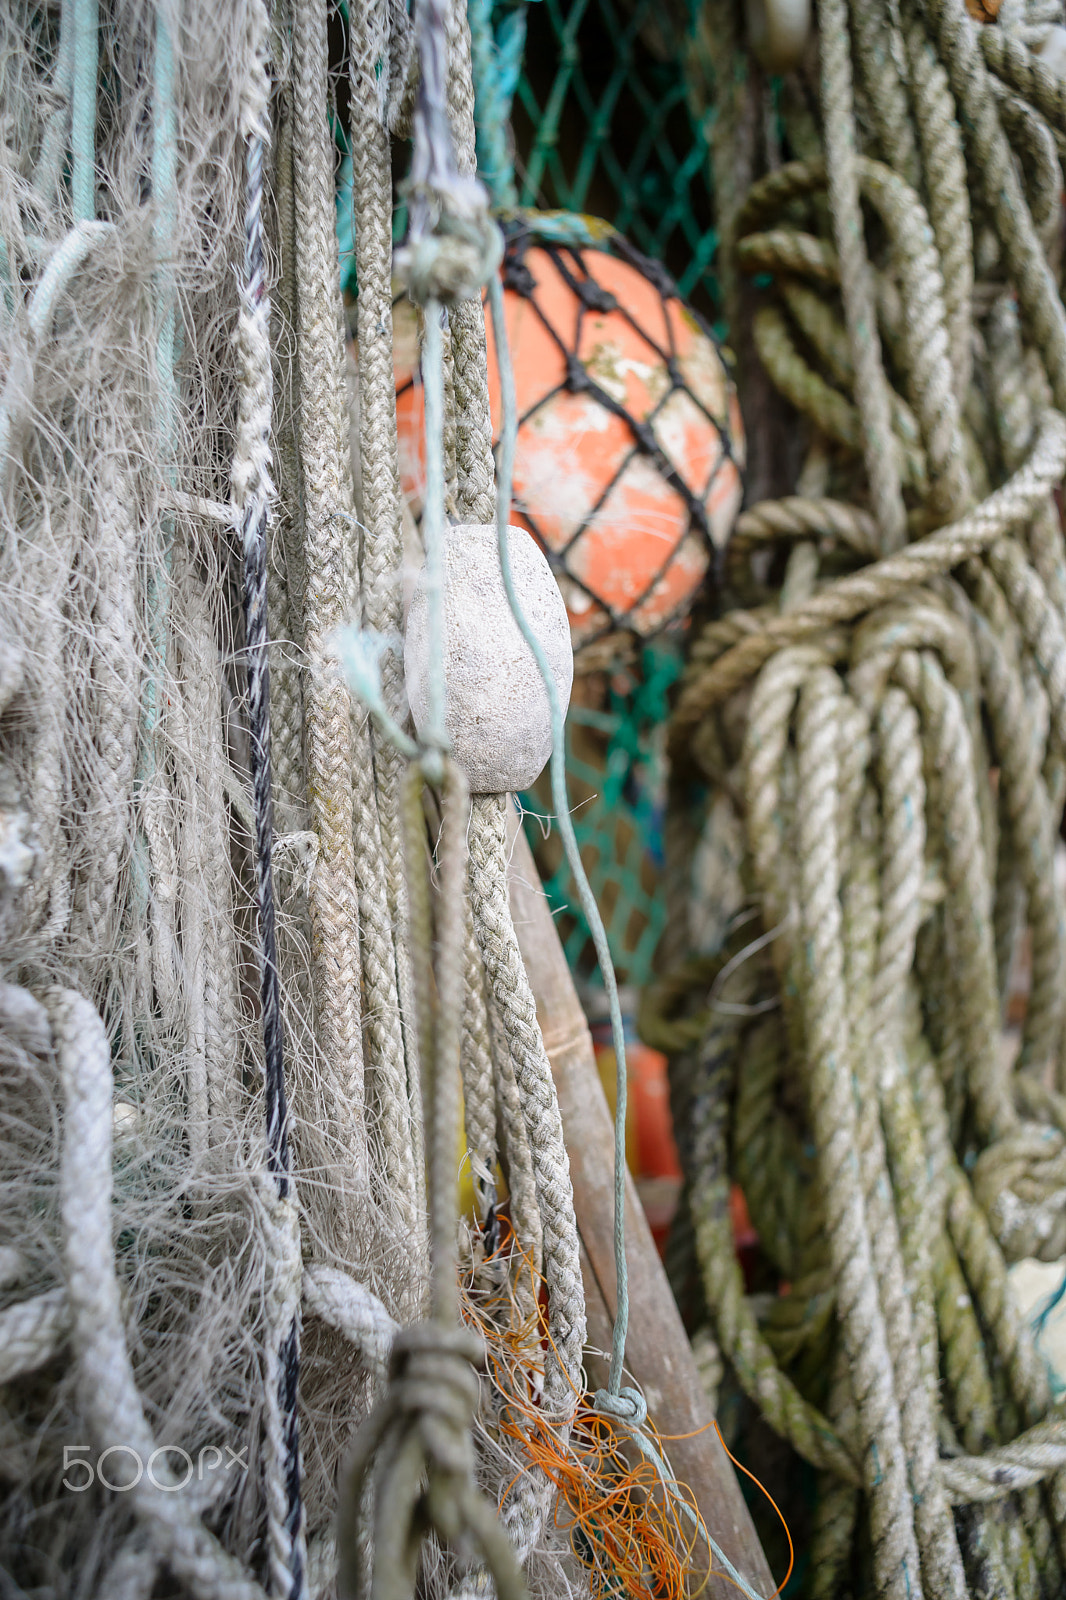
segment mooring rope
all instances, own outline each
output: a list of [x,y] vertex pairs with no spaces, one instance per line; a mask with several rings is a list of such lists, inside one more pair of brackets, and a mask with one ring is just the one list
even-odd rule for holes
[[[820,6],[824,161],[809,151],[757,181],[723,222],[743,272],[768,274],[754,338],[775,385],[803,413],[826,492],[755,505],[740,516],[726,579],[744,605],[706,624],[694,640],[669,735],[678,776],[706,780],[743,829],[746,892],[716,956],[690,960],[648,993],[641,1022],[646,1039],[671,1052],[687,1190],[670,1257],[676,1271],[699,1270],[713,1335],[736,1378],[774,1428],[821,1471],[812,1555],[819,1597],[843,1593],[861,1536],[871,1593],[897,1595],[1032,1594],[1035,1573],[1053,1585],[1066,1553],[1065,1436],[1030,1329],[1014,1303],[1006,1266],[1025,1254],[1058,1260],[1066,1104],[1062,1098],[1064,930],[1052,873],[1066,739],[1062,535],[1051,496],[1066,471],[1060,368],[1063,307],[1040,241],[1043,150],[1061,97],[1015,36],[967,17],[961,0],[916,0],[899,8]],[[761,1314],[749,1304],[731,1245],[729,1183],[740,1182],[763,1247],[792,1292]],[[1021,923],[1031,931],[1032,981],[1016,1066],[1000,1046],[1000,1006]],[[707,809],[704,850],[729,850],[718,806]],[[1023,115],[996,90],[991,70],[1026,96]],[[850,64],[868,116],[860,148]],[[971,225],[970,194],[984,202]]]

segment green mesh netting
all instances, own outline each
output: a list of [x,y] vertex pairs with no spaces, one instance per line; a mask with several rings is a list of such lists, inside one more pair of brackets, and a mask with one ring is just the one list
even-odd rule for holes
[[537,0],[527,11],[525,53],[512,112],[520,204],[591,213],[610,222],[643,251],[667,265],[682,295],[712,317],[719,307],[712,264],[718,240],[712,221],[709,150],[711,115],[694,115],[685,79],[698,69],[696,9],[689,0],[672,5],[654,0]]
[[[693,113],[685,75],[699,70],[695,6],[688,0],[673,6],[656,0],[538,0],[527,7],[524,55],[512,109],[518,196],[522,205],[589,213],[610,222],[646,254],[665,263],[683,297],[715,321],[721,313],[713,262],[717,245],[710,184],[710,116]],[[679,669],[679,647],[664,640],[642,651],[635,673],[614,679],[607,710],[574,702],[567,720],[567,774],[575,831],[605,925],[620,981],[637,988],[646,983],[666,912],[659,887],[665,763],[659,731],[666,715],[666,694]],[[557,839],[532,815],[526,827],[571,966],[579,976],[597,982],[591,938]],[[530,811],[542,815],[550,810],[546,777],[525,799]],[[505,1],[492,11],[497,40],[515,12]]]

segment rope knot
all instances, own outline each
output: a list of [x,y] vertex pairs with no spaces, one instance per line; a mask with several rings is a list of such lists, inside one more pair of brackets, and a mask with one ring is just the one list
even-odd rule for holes
[[374,1530],[370,1545],[378,1554],[368,1590],[372,1600],[397,1600],[414,1592],[421,1543],[427,1528],[464,1554],[477,1550],[494,1580],[500,1600],[525,1600],[524,1585],[509,1540],[475,1485],[471,1426],[480,1400],[476,1368],[484,1363],[483,1341],[466,1328],[427,1322],[404,1328],[396,1337],[391,1357],[389,1391],[358,1435],[341,1501],[350,1508],[339,1524],[342,1548],[341,1595],[367,1594],[362,1541],[356,1537],[357,1511],[370,1484],[374,1483]]
[[410,177],[404,189],[409,203],[410,228],[405,245],[395,253],[395,267],[413,299],[424,305],[431,300],[447,305],[477,296],[501,264],[503,252],[502,235],[490,216],[488,192],[473,171],[459,172],[447,98],[448,10],[445,0],[419,0],[416,17],[420,74],[413,121],[413,149]]
[[596,1390],[593,1399],[593,1409],[598,1413],[609,1416],[623,1426],[635,1433],[642,1429],[647,1419],[647,1404],[639,1390],[629,1386],[623,1386],[617,1395],[606,1389]]
[[428,1459],[447,1473],[463,1474],[471,1468],[469,1429],[480,1401],[476,1368],[484,1364],[483,1341],[466,1328],[444,1328],[428,1322],[403,1328],[394,1343],[391,1364],[392,1399],[397,1411],[418,1427]]
[[395,262],[397,274],[405,284],[412,299],[423,305],[431,299],[447,305],[476,297],[500,266],[504,249],[502,233],[483,206],[470,214],[460,215],[451,210],[442,210],[434,229],[416,236],[413,228],[407,244],[396,252]]

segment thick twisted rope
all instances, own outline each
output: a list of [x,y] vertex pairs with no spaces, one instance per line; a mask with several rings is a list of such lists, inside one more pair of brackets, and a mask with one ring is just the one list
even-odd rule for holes
[[960,121],[970,147],[970,164],[979,181],[994,223],[1005,265],[1016,288],[1023,317],[1046,366],[1056,405],[1066,410],[1066,316],[1026,204],[1005,133],[1001,129],[978,35],[980,31],[967,14],[962,0],[924,0],[922,5],[961,112]]
[[[670,739],[674,756],[706,772],[747,826],[746,886],[755,888],[760,919],[747,944],[773,952],[733,1021],[714,1015],[721,998],[714,962],[689,962],[658,987],[641,1025],[680,1057],[677,1080],[689,1217],[716,1343],[773,1426],[824,1469],[827,1437],[842,1441],[817,1514],[815,1592],[845,1592],[856,1534],[855,1462],[871,1445],[879,1467],[867,1470],[871,1582],[877,1593],[1034,1595],[1062,1571],[1064,1501],[1058,1427],[1030,1331],[1011,1300],[1006,1259],[1066,1249],[1060,1213],[1066,1162],[1058,1104],[1030,1070],[1062,1059],[1062,931],[1051,872],[1061,786],[1066,645],[1061,528],[1047,498],[1066,466],[1062,414],[1038,413],[1042,365],[1054,398],[1060,391],[1062,305],[1039,240],[1061,180],[1051,150],[1057,91],[1007,33],[975,26],[953,0],[822,11],[821,61],[826,160],[790,164],[757,183],[736,219],[743,270],[772,273],[774,299],[756,312],[755,337],[769,374],[820,434],[843,443],[817,481],[827,500],[796,497],[745,512],[726,569],[738,597],[759,602],[707,624],[694,642]],[[755,1321],[728,1269],[730,1161],[769,1255],[792,1291]],[[1020,917],[1031,936],[1032,980],[1017,1077],[999,1054],[999,997]],[[897,466],[913,544],[875,560],[866,497],[884,534],[885,474],[870,461],[870,440]],[[826,1352],[834,1321],[847,1362],[832,1368],[824,1414],[785,1376],[803,1352]],[[850,108],[852,58],[868,122],[885,162],[858,153]],[[982,269],[1017,292],[1020,329],[1008,293],[975,285],[975,250]],[[994,224],[974,241],[967,190],[982,200]],[[805,1118],[777,1098],[783,1083],[804,1088]],[[809,1126],[817,1181],[811,1186],[797,1145]],[[744,1022],[778,997],[784,1024]],[[827,173],[832,249],[815,195]],[[766,589],[767,560],[786,574],[776,595]],[[998,71],[1017,101],[990,82],[982,58]],[[861,359],[881,378],[881,396],[863,378]],[[885,385],[881,339],[900,393]],[[859,191],[879,224],[870,231],[858,206]],[[998,768],[995,806],[985,774]]]
[[844,996],[834,795],[837,766],[835,717],[839,688],[836,676],[824,668],[811,675],[800,694],[798,722],[798,761],[799,925],[806,952],[808,986],[804,995],[804,1019],[811,1065],[810,1110],[813,1136],[822,1151],[829,1255],[837,1278],[837,1299],[863,1449],[865,1484],[870,1498],[875,1570],[880,1594],[912,1594],[920,1581],[912,1502],[907,1486],[898,1405],[892,1389],[890,1360],[882,1312],[878,1307],[862,1191],[855,1163],[856,1126]]
[[[960,404],[965,400],[972,368],[972,341],[973,237],[962,135],[955,115],[946,72],[937,57],[911,4],[904,8],[902,33],[906,54],[928,206],[943,278],[945,307],[948,320],[953,378]],[[885,158],[892,163],[891,150]]]
[[874,295],[861,218],[852,115],[851,67],[846,0],[821,0],[819,15],[822,43],[822,81],[821,92],[829,194],[840,270],[843,301],[855,373],[856,392],[862,427],[862,443],[874,508],[886,552],[898,548],[905,538],[905,513],[897,468],[892,452],[884,450],[884,441],[891,436],[887,388],[880,356]]
[[[81,1403],[96,1444],[102,1451],[118,1440],[145,1464],[152,1458],[157,1444],[144,1414],[127,1347],[111,1240],[112,1184],[112,1089],[111,1050],[104,1027],[93,1005],[71,990],[53,989],[46,997],[65,1101],[60,1188],[72,1345],[77,1365]],[[185,1496],[167,1490],[161,1469],[153,1476],[144,1472],[129,1487],[130,1502],[159,1553],[199,1600],[263,1600],[263,1591],[201,1524]]]
[[553,1078],[537,1020],[535,1004],[511,918],[506,889],[506,797],[475,797],[472,809],[469,867],[474,929],[494,1004],[508,1041],[532,1158],[537,1200],[543,1231],[544,1264],[552,1348],[545,1358],[545,1401],[565,1425],[581,1391],[580,1375],[585,1321],[579,1250],[568,1161]]
[[919,583],[949,570],[991,545],[999,536],[1027,521],[1066,469],[1066,421],[1056,411],[1046,413],[1028,460],[1011,480],[965,517],[899,552],[844,578],[789,614],[765,621],[737,615],[734,626],[745,635],[710,665],[702,665],[703,641],[696,645],[671,729],[671,745],[681,750],[685,738],[710,707],[748,679],[776,650],[799,641],[835,623],[847,621]]

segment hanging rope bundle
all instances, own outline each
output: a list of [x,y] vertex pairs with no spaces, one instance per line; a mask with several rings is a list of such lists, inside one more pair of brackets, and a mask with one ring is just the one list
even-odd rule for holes
[[376,1455],[382,1458],[373,1488],[375,1502],[372,1595],[413,1595],[419,1570],[422,1540],[430,1529],[449,1545],[471,1541],[484,1559],[502,1600],[520,1600],[526,1591],[509,1542],[490,1505],[475,1488],[471,1427],[480,1394],[473,1365],[482,1354],[477,1338],[459,1323],[455,1249],[456,1181],[453,1161],[458,1129],[459,1060],[464,977],[463,951],[465,844],[470,802],[461,769],[449,761],[445,769],[443,830],[447,841],[442,869],[436,1016],[429,1015],[430,905],[424,870],[424,820],[421,795],[426,773],[415,764],[408,777],[406,813],[412,910],[412,948],[416,956],[422,1059],[427,1064],[432,1103],[429,1167],[432,1260],[430,1321],[401,1331],[394,1344],[389,1395],[360,1434],[350,1466],[341,1526],[346,1539],[342,1569],[343,1593],[361,1594],[366,1583],[356,1511],[369,1488]]
[[[1050,1596],[1066,1581],[1066,1427],[1007,1271],[1021,1257],[1062,1260],[1066,1131],[1063,914],[1053,872],[1066,750],[1066,562],[1053,493],[1066,471],[1065,315],[1052,261],[1061,186],[1059,84],[1022,41],[1025,7],[1003,5],[997,24],[981,29],[958,0],[910,0],[898,9],[825,0],[818,8],[818,66],[786,80],[782,132],[798,157],[769,171],[720,218],[741,273],[759,276],[753,343],[778,392],[801,414],[806,457],[795,494],[744,511],[726,560],[733,605],[694,641],[672,721],[674,885],[695,855],[702,954],[683,961],[687,907],[679,897],[670,917],[674,969],[646,996],[642,1035],[668,1052],[687,1189],[670,1248],[675,1279],[692,1318],[706,1319],[731,1375],[775,1430],[820,1473],[808,1578],[810,1594]],[[781,1293],[755,1307],[732,1250],[730,1185],[740,1186]],[[1032,976],[1016,1059],[1003,1048],[1000,1012],[1023,933]],[[720,26],[720,84],[733,84],[732,17]],[[723,96],[721,163],[738,116],[734,88]],[[688,785],[698,776],[712,802],[694,810]]]
[[[0,1261],[0,1366],[4,1387],[4,1565],[23,1586],[137,1596],[171,1580],[199,1596],[320,1595],[335,1586],[337,1469],[392,1360],[403,1368],[401,1417],[441,1474],[429,1497],[445,1540],[472,1528],[502,1592],[522,1587],[492,1507],[516,1472],[514,1448],[475,1456],[468,1433],[481,1399],[455,1302],[454,1105],[460,1026],[495,1130],[498,1103],[516,1227],[549,1276],[547,1323],[571,1385],[578,1383],[585,1324],[573,1203],[553,1086],[506,903],[503,796],[475,802],[494,822],[468,875],[463,804],[449,811],[439,928],[448,927],[433,1026],[426,907],[407,915],[408,883],[429,894],[404,858],[403,777],[411,755],[397,642],[403,616],[390,319],[392,130],[407,128],[414,81],[410,23],[375,0],[350,12],[360,334],[358,473],[353,470],[335,226],[327,7],[316,0],[266,8],[69,3],[57,14],[3,13],[0,94],[19,134],[0,151],[0,313],[4,343],[0,565],[0,1052],[5,1221]],[[455,475],[470,514],[493,517],[483,326],[458,304],[441,332]],[[469,45],[461,13],[438,11],[437,82],[473,193]],[[522,1558],[537,1556],[537,1592],[555,1592],[576,1570],[540,1499],[518,1517]],[[338,627],[356,617],[378,673],[374,722],[353,704],[332,654]],[[370,1555],[375,1585],[406,1581],[413,1550],[385,1518]],[[422,1054],[431,1066],[433,1280],[423,1170]],[[485,216],[473,248],[475,291],[498,258],[498,233]],[[450,803],[459,781],[437,741],[419,757]],[[442,1594],[456,1573],[433,1556],[424,1581]],[[431,1349],[412,1330],[432,1289]]]

